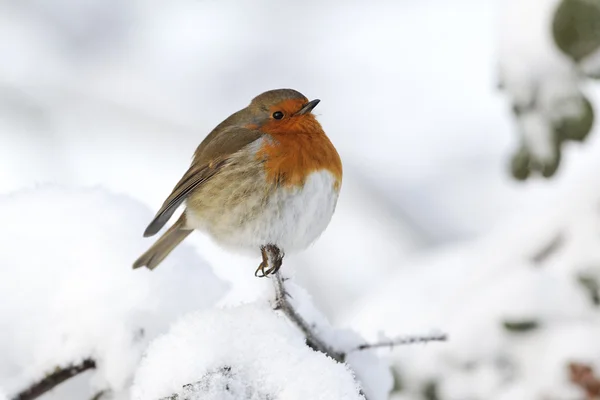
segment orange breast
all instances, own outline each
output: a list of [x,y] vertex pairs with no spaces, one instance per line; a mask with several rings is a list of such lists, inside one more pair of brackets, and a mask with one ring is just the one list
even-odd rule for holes
[[330,171],[336,179],[336,189],[340,188],[342,177],[342,164],[338,153],[316,119],[311,116],[295,123],[300,125],[287,127],[283,133],[281,129],[270,129],[268,125],[261,129],[270,135],[274,140],[264,142],[256,157],[265,159],[265,167],[267,178],[271,183],[287,186],[303,185],[309,173],[325,170]]

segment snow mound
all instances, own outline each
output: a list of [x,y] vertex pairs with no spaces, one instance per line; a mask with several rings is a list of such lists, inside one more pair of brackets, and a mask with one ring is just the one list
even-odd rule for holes
[[347,367],[306,346],[302,334],[284,317],[278,314],[262,302],[234,307],[196,312],[188,315],[175,324],[169,333],[155,340],[151,345],[136,374],[131,398],[137,400],[160,399],[220,399],[228,400],[263,399],[295,400],[305,399],[340,400],[363,399],[352,373]]
[[168,329],[170,322],[187,312],[213,305],[225,290],[225,285],[215,277],[204,261],[190,248],[184,245],[174,251],[156,271],[133,270],[131,264],[152,242],[142,238],[143,229],[153,215],[147,207],[126,196],[110,194],[100,189],[68,189],[57,187],[44,187],[33,190],[20,192],[0,198],[0,322],[11,329],[0,328],[0,384],[7,392],[16,394],[56,368],[79,363],[88,357],[97,361],[91,384],[97,390],[109,389],[116,393],[129,385],[136,366],[150,340]]

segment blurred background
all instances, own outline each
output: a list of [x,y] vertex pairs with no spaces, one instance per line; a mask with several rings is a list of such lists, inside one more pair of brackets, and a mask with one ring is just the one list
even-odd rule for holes
[[[187,0],[164,2],[149,0],[1,0],[0,5],[0,195],[51,183],[71,187],[99,187],[130,196],[156,211],[189,164],[194,149],[215,125],[265,90],[288,87],[322,100],[315,112],[344,160],[344,182],[336,213],[325,235],[306,252],[287,258],[286,266],[335,325],[352,327],[371,339],[379,334],[418,333],[434,327],[450,332],[449,344],[394,349],[386,354],[394,370],[396,399],[595,399],[600,397],[600,332],[598,316],[600,269],[600,136],[591,111],[600,103],[599,62],[600,3],[596,0],[537,0],[305,1],[300,2]],[[199,232],[188,239],[220,278],[233,285],[224,303],[247,301],[262,289],[254,283],[255,260],[226,253]]]

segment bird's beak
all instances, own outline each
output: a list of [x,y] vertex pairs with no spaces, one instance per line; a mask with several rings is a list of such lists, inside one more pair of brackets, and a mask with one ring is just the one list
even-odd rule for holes
[[296,114],[297,115],[304,115],[309,113],[319,104],[320,100],[319,99],[315,99],[311,101],[310,101],[303,106]]

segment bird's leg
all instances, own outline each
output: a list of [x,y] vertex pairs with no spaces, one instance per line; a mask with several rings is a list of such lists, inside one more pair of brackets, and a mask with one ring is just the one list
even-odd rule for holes
[[276,245],[268,244],[270,245],[261,246],[262,261],[261,263],[255,272],[255,276],[260,277],[266,277],[272,274],[277,272],[280,268],[282,264],[284,254]]
[[265,268],[269,267],[268,266],[268,258],[267,247],[265,246],[261,246],[262,263],[261,261],[261,263],[255,272],[255,276],[258,277],[265,277],[269,274],[265,272]]
[[270,268],[265,272],[265,276],[276,273],[278,272],[282,265],[284,254],[277,246],[273,245],[267,245],[266,248],[268,253],[270,253],[271,257],[272,264]]

